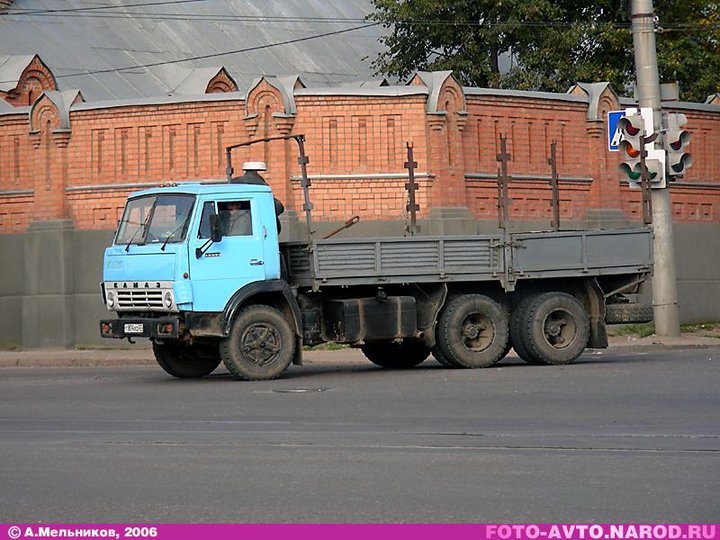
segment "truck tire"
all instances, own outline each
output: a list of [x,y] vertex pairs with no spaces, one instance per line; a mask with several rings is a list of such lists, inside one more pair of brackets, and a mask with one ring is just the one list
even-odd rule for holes
[[572,364],[585,349],[589,340],[590,328],[588,315],[580,302],[574,297],[568,294],[560,292],[552,292],[539,295],[532,300],[522,321],[524,325],[523,342],[532,358],[543,364],[556,365]]
[[476,294],[466,294],[453,299],[446,307],[438,322],[437,331],[437,345],[443,357],[453,366],[464,368],[474,368],[489,367],[503,358],[509,335],[507,315],[502,306],[487,296]]
[[266,305],[252,305],[242,309],[235,318],[229,336],[220,343],[220,357],[233,378],[240,380],[265,380],[278,378],[291,363],[295,352],[296,342],[292,328],[289,322],[279,310]]
[[606,305],[605,323],[610,324],[641,323],[651,322],[654,318],[653,311],[653,306],[649,304],[617,303],[619,304],[610,304]]
[[172,376],[180,378],[198,378],[208,375],[216,369],[221,361],[218,351],[209,345],[196,347],[173,341],[167,341],[160,343],[152,342],[154,356],[161,368]]
[[390,369],[405,369],[412,368],[419,365],[427,359],[430,354],[430,348],[418,341],[410,340],[405,340],[400,343],[387,341],[367,343],[361,346],[362,353],[373,363],[379,366]]
[[447,367],[458,367],[458,366],[450,362],[444,355],[437,344],[432,350],[432,355],[442,366]]
[[525,318],[530,306],[538,295],[529,295],[522,299],[512,312],[509,325],[510,333],[510,341],[517,355],[525,362],[532,365],[538,365],[542,363],[537,359],[533,357],[525,344],[524,339]]

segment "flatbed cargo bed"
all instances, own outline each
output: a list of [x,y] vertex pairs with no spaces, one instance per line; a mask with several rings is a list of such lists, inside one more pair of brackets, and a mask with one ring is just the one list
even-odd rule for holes
[[314,288],[337,286],[435,282],[500,281],[506,290],[513,290],[515,281],[527,279],[560,278],[647,273],[652,269],[652,231],[646,228],[630,229],[518,233],[468,236],[428,236],[316,240],[312,242],[287,242],[281,244],[281,250],[286,254],[291,281],[294,285]]

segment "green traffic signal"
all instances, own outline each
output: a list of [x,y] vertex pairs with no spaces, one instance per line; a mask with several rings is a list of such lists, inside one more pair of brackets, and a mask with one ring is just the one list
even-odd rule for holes
[[[639,161],[631,165],[627,162],[620,163],[619,170],[629,178],[631,182],[640,182],[642,175],[642,168]],[[658,177],[660,164],[657,160],[647,160],[646,165],[648,172],[648,176],[651,181],[655,180]]]
[[621,172],[628,176],[629,180],[636,181],[640,179],[641,175],[639,164],[635,167],[631,167],[628,163],[622,163],[619,168]]

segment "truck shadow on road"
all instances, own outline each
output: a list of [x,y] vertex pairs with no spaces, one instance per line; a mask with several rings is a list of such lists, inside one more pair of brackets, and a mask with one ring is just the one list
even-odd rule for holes
[[169,383],[206,383],[222,381],[243,383],[252,385],[280,381],[292,381],[320,379],[332,376],[345,378],[350,376],[365,380],[369,378],[423,378],[440,376],[462,379],[481,378],[508,370],[520,370],[517,374],[573,370],[580,372],[586,369],[610,364],[617,365],[666,361],[661,353],[651,353],[647,352],[618,355],[607,355],[589,352],[580,357],[577,362],[570,365],[531,365],[515,356],[511,356],[491,367],[480,369],[457,369],[445,367],[431,357],[420,365],[409,369],[387,369],[362,360],[329,359],[311,361],[302,366],[292,366],[277,379],[269,381],[235,381],[222,364],[210,375],[201,379],[176,379],[169,377],[163,379]]

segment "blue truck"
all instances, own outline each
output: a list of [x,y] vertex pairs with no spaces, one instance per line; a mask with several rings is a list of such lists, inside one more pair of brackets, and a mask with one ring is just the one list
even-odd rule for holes
[[130,195],[113,241],[104,254],[102,292],[104,304],[116,316],[99,321],[102,337],[120,339],[150,338],[156,361],[170,376],[192,378],[208,375],[222,363],[234,378],[247,381],[278,378],[291,364],[302,365],[303,347],[333,342],[359,347],[370,361],[385,368],[399,369],[417,366],[431,355],[447,368],[475,368],[492,366],[504,358],[512,348],[529,364],[570,364],[588,347],[607,348],[606,322],[640,322],[651,318],[651,308],[627,302],[627,294],[636,293],[652,271],[652,232],[645,227],[610,230],[551,231],[463,236],[407,236],[368,238],[317,238],[312,229],[310,195],[301,136],[292,137],[299,141],[307,240],[280,243],[278,215],[281,206],[256,171],[233,179],[229,146],[227,181],[189,182],[149,189]]

